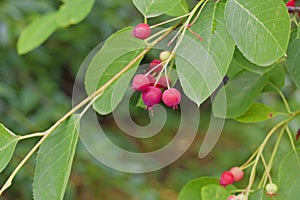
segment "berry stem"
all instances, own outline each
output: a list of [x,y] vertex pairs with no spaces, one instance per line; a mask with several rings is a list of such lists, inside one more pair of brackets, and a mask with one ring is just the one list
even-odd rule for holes
[[184,15],[174,18],[173,18],[169,20],[164,21],[160,23],[158,23],[154,25],[150,26],[151,29],[165,24],[175,21],[179,19],[181,19],[190,15],[190,13]]
[[296,151],[296,147],[294,141],[294,139],[290,130],[288,126],[287,125],[286,130],[287,131],[290,141],[293,151]]
[[285,106],[288,113],[289,114],[291,114],[292,113],[290,107],[286,98],[280,89],[274,84],[270,81],[268,83],[277,91],[281,98]]
[[19,139],[19,140],[23,140],[32,138],[37,137],[41,137],[45,135],[45,133],[43,132],[37,132],[39,133],[34,133],[20,136]]

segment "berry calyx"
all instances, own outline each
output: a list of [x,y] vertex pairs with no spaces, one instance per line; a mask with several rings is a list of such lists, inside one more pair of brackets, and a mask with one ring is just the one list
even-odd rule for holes
[[141,24],[136,25],[132,32],[132,35],[135,37],[140,39],[144,39],[148,38],[151,34],[151,29],[149,25],[144,23],[139,23]]
[[161,63],[163,63],[161,61],[156,59],[157,60],[153,60],[150,64],[149,67],[149,71],[152,70],[157,73],[159,73],[162,69],[163,67]]
[[225,187],[226,186],[232,184],[234,181],[234,176],[231,172],[227,171],[226,171],[222,173],[220,180],[220,184]]
[[135,75],[132,81],[132,89],[136,91],[144,91],[148,89],[150,81],[149,83],[149,81],[148,77],[142,74],[139,74]]
[[147,90],[142,92],[142,97],[143,101],[147,107],[146,107],[148,110],[153,106],[159,103],[160,103],[162,96],[162,92],[159,88],[152,86],[150,86]]
[[229,200],[238,200],[237,196],[233,195],[231,195],[226,199]]
[[165,76],[163,76],[158,80],[157,87],[163,88],[167,88],[168,86],[168,82],[170,85],[171,82],[169,78]]
[[162,51],[160,54],[160,59],[161,61],[165,61],[169,59],[168,58],[171,56],[171,52],[169,51]]
[[168,106],[173,108],[174,109],[178,108],[178,106],[181,100],[181,93],[175,88],[172,88],[168,89],[163,92],[162,99],[165,105],[166,104]]
[[244,173],[242,169],[238,167],[232,167],[229,171],[233,174],[234,178],[234,181],[237,182],[241,180],[242,180],[243,176],[244,178]]
[[268,183],[266,186],[266,190],[267,194],[271,196],[275,195],[278,190],[278,188],[276,184],[272,183]]

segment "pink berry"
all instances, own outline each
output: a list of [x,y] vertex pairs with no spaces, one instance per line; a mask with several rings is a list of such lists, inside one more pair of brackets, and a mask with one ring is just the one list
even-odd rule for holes
[[162,76],[158,81],[157,86],[160,88],[167,88],[168,86],[167,82],[168,83],[170,84],[171,82],[169,78],[165,76]]
[[132,35],[137,38],[141,39],[145,39],[149,37],[151,34],[151,30],[149,25],[147,24],[141,23],[137,25],[136,25],[132,32]]
[[244,178],[244,173],[242,169],[238,167],[234,167],[229,170],[233,175],[234,177],[234,181],[237,182],[241,180],[242,180],[243,176]]
[[150,86],[147,90],[142,92],[142,97],[143,101],[147,107],[147,109],[149,109],[153,106],[159,103],[160,103],[162,95],[162,91],[158,88],[153,86]]
[[150,63],[149,70],[152,70],[152,68],[154,72],[159,73],[162,69],[161,61],[159,60],[154,60]]
[[225,187],[226,186],[232,184],[234,181],[234,177],[232,173],[228,171],[226,171],[222,173],[220,180],[220,184]]
[[229,200],[238,200],[237,196],[233,195],[231,195],[226,199]]
[[173,109],[178,108],[178,104],[180,103],[181,99],[181,94],[178,90],[174,88],[170,88],[170,89],[165,90],[162,96],[162,99],[165,104],[170,107],[173,107]]
[[152,75],[148,74],[147,77],[149,81],[149,85],[151,86],[155,86],[154,85],[156,81],[156,80]]
[[138,74],[134,76],[132,83],[132,89],[136,91],[144,91],[148,89],[149,85],[149,81],[148,77],[142,74]]

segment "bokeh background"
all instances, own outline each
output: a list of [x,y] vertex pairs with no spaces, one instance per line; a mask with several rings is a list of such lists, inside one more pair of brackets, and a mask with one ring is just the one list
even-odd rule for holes
[[[74,78],[82,62],[91,50],[117,30],[127,26],[133,26],[138,23],[142,22],[143,18],[134,7],[130,0],[97,0],[93,10],[84,21],[77,25],[56,31],[40,48],[20,57],[16,52],[16,42],[21,31],[35,18],[59,7],[61,1],[43,0],[0,0],[0,122],[16,133],[22,135],[46,129],[71,108],[71,100]],[[227,170],[232,166],[242,164],[257,147],[275,120],[256,124],[241,124],[227,119],[222,135],[217,144],[209,155],[203,159],[198,159],[198,152],[204,138],[211,114],[209,100],[201,108],[201,120],[199,124],[199,131],[193,144],[183,156],[169,166],[158,171],[144,174],[131,174],[119,172],[109,168],[100,163],[91,156],[79,142],[69,183],[65,197],[66,200],[132,200],[175,200],[180,190],[189,180],[203,176],[219,176],[221,172]],[[105,127],[106,133],[113,142],[123,148],[141,152],[152,151],[167,144],[176,132],[176,124],[180,116],[180,112],[170,110],[168,114],[168,121],[164,129],[159,135],[152,139],[140,140],[127,136],[116,127],[112,116],[101,116],[101,123]],[[33,156],[16,177],[11,188],[5,192],[1,200],[32,200],[32,186],[35,164],[35,156]],[[0,181],[1,187],[14,168],[32,147],[36,143],[35,139],[20,142],[8,167],[0,175]],[[299,91],[293,89],[288,80],[284,91],[293,105],[297,107],[300,97]],[[132,116],[140,119],[139,124],[147,124],[150,120],[147,113],[142,109],[132,108]],[[262,96],[259,100],[271,103],[284,110],[277,95],[268,93]],[[280,149],[278,160],[291,148],[286,138]],[[150,25],[168,18],[163,16],[155,20],[150,20]],[[292,128],[295,133],[298,125],[297,121],[292,123]],[[236,186],[245,187],[246,180]],[[194,5],[195,1],[189,0],[190,7]],[[152,57],[145,57],[149,61]],[[276,177],[276,166],[274,172]]]

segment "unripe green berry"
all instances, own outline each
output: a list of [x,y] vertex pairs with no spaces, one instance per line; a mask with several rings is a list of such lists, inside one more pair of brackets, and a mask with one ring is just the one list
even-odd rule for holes
[[272,195],[276,194],[276,193],[278,189],[277,185],[273,183],[268,183],[266,186],[266,191],[268,195]]
[[237,195],[238,200],[246,200],[247,199],[245,194],[240,193],[242,194]]
[[162,62],[167,60],[171,55],[171,52],[169,51],[162,51],[160,54],[160,59]]

